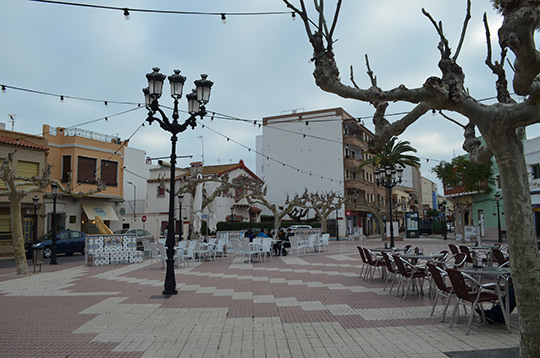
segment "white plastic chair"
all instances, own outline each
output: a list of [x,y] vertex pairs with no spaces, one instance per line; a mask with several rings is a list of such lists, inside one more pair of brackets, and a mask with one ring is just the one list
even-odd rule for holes
[[219,254],[223,257],[225,256],[226,240],[224,239],[218,239],[215,247],[214,252],[215,255]]
[[239,240],[233,239],[234,240],[230,240],[229,242],[232,248],[232,257],[231,261],[233,261],[236,256],[240,255],[241,257],[245,255],[245,254]]
[[240,244],[244,253],[248,258],[250,263],[252,260],[253,256],[258,256],[260,261],[261,261],[260,250],[249,242],[249,239],[245,238],[240,239]]
[[195,261],[196,257],[197,241],[195,240],[190,240],[186,245],[186,246],[184,258],[186,258],[189,260]]
[[155,251],[152,252],[152,258],[154,258],[155,257],[158,261],[158,268],[165,268],[166,253],[164,244],[159,243],[154,247],[156,247]]
[[184,267],[184,262],[190,263],[189,262],[189,261],[190,260],[186,261],[185,260],[187,252],[186,246],[187,248],[187,242],[185,241],[181,241],[177,244],[179,245],[175,247],[176,252],[176,256],[177,266],[180,267]]
[[290,236],[289,239],[291,246],[291,254],[294,254],[295,250],[298,256],[300,253],[300,251],[303,251],[305,255],[306,251],[306,246],[301,245],[299,239],[295,236]]
[[272,261],[272,239],[270,238],[262,238],[262,245],[261,254],[263,255],[263,259],[264,258],[268,255]]
[[321,248],[325,248],[325,252],[326,251],[329,245],[329,239],[330,235],[327,233],[323,233],[321,237]]

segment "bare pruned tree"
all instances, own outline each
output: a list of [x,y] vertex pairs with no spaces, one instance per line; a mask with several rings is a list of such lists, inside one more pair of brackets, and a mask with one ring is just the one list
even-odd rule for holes
[[306,190],[301,197],[304,201],[304,208],[311,209],[315,211],[315,213],[320,220],[322,232],[327,232],[327,222],[328,218],[334,211],[338,210],[342,207],[345,202],[345,197],[335,192],[311,193]]
[[[342,4],[339,0],[331,13],[331,24],[327,23],[324,0],[315,0],[314,19],[310,18],[304,0],[298,0],[298,6],[287,0],[282,1],[303,20],[305,30],[313,49],[314,73],[315,82],[322,90],[348,98],[370,103],[375,109],[373,120],[375,128],[375,138],[369,143],[371,153],[379,151],[391,137],[399,135],[430,110],[460,113],[469,121],[464,127],[463,148],[468,152],[472,161],[484,163],[494,156],[499,168],[507,222],[510,259],[519,317],[521,338],[520,349],[521,357],[540,357],[540,294],[540,259],[534,227],[526,164],[523,153],[523,127],[540,122],[540,52],[536,49],[535,32],[540,26],[540,2],[527,0],[497,1],[493,2],[504,18],[498,33],[500,49],[500,60],[493,62],[489,27],[484,15],[487,50],[486,64],[494,74],[498,101],[494,104],[485,104],[472,97],[464,86],[465,75],[458,61],[470,18],[471,1],[467,1],[467,7],[459,40],[454,54],[443,31],[442,21],[436,22],[427,10],[421,10],[433,26],[439,37],[438,50],[441,56],[438,64],[441,74],[427,78],[420,88],[408,88],[402,84],[385,91],[377,85],[376,78],[368,65],[368,73],[372,84],[365,89],[357,85],[351,73],[352,86],[343,83],[336,63],[332,45],[334,41],[333,37]],[[411,111],[392,123],[384,117],[389,102],[408,102],[416,105]],[[514,54],[512,86],[515,93],[526,98],[518,103],[510,97],[504,66],[508,50]],[[485,145],[475,136],[477,129],[483,137]]]
[[263,182],[246,176],[236,177],[235,185],[242,188],[242,193],[236,197],[236,201],[241,201],[244,197],[250,205],[258,204],[267,208],[271,211],[274,217],[274,229],[277,230],[281,226],[281,222],[283,218],[293,212],[296,207],[304,207],[304,200],[296,194],[291,199],[287,193],[284,205],[280,206],[267,200],[266,195],[267,189]]

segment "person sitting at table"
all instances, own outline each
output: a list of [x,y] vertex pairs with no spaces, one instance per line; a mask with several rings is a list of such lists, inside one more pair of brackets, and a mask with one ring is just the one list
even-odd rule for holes
[[285,245],[285,244],[289,244],[289,248],[290,247],[290,243],[288,242],[289,240],[283,228],[280,228],[277,235],[276,236],[276,240],[279,240],[273,245],[274,253],[276,256],[280,256],[282,253],[285,257],[288,253],[288,251],[284,249]]
[[250,243],[254,240],[253,239],[255,236],[252,230],[250,229],[248,229],[243,236],[248,238]]
[[269,237],[268,232],[268,230],[267,229],[263,229],[263,231],[260,231],[257,235],[257,237],[262,238],[267,238]]

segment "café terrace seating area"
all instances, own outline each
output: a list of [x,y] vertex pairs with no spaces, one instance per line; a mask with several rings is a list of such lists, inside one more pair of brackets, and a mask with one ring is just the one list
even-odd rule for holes
[[[271,259],[275,254],[274,246],[280,241],[271,238],[255,237],[251,241],[240,232],[218,232],[217,237],[211,238],[202,237],[198,240],[187,240],[181,241],[174,247],[175,253],[175,262],[177,267],[189,266],[190,262],[213,261],[217,259],[228,259],[233,260],[237,257],[242,258],[241,262],[264,262]],[[291,255],[303,255],[324,252],[329,247],[329,234],[321,234],[319,229],[297,230],[295,235],[289,238],[289,245],[281,245],[279,254],[287,253]],[[157,243],[147,240],[143,240],[144,253],[148,252],[148,257],[154,262],[158,268],[164,268],[167,256],[165,244],[165,239],[160,239]]]
[[[378,239],[379,245],[364,245],[352,242],[348,246],[357,250],[355,256],[359,259],[358,279],[370,284],[384,283],[383,291],[399,300],[404,301],[413,296],[421,296],[431,300],[431,316],[435,316],[437,305],[444,304],[440,320],[451,327],[465,320],[465,334],[469,334],[474,322],[484,326],[488,320],[483,312],[495,305],[501,305],[505,329],[511,333],[510,315],[513,308],[509,304],[513,300],[511,286],[511,275],[507,247],[499,244],[476,246],[470,243],[457,245],[453,243],[438,245],[439,250],[426,250],[421,245],[398,244],[393,248]],[[255,238],[251,241],[240,232],[223,232],[212,238],[202,238],[198,240],[181,241],[174,247],[176,268],[188,268],[194,263],[211,263],[216,261],[243,264],[264,265],[276,259],[274,247],[277,241],[271,238]],[[328,240],[330,235],[307,231],[290,237],[290,245],[286,249],[290,256],[298,257],[328,253],[329,247],[336,243]],[[166,251],[165,242],[162,238],[158,243],[144,241],[144,247],[154,268],[164,269],[166,265]]]
[[[511,275],[507,247],[499,244],[478,246],[470,245],[457,245],[450,243],[447,250],[428,252],[420,246],[402,245],[404,246],[369,248],[357,246],[362,265],[359,275],[360,279],[373,283],[374,279],[385,280],[384,290],[388,289],[388,294],[404,300],[412,294],[433,296],[432,317],[440,298],[445,300],[441,320],[445,323],[450,305],[454,305],[450,314],[449,327],[453,326],[461,316],[467,320],[465,331],[468,336],[474,318],[478,317],[481,324],[486,324],[485,310],[494,305],[500,305],[506,329],[511,332],[509,316],[513,308],[510,302],[514,302],[511,286]],[[460,307],[464,308],[460,315]]]

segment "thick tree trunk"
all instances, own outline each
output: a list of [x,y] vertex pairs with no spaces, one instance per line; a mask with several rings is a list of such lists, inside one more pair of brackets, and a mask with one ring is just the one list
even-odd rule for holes
[[22,229],[21,204],[21,198],[14,198],[11,195],[10,200],[10,215],[12,235],[12,242],[16,267],[16,271],[17,275],[28,275],[28,269],[26,257],[24,247],[24,239]]
[[521,141],[514,135],[506,134],[504,138],[492,138],[491,142],[497,145],[490,145],[494,153],[499,169],[501,179],[506,219],[512,277],[519,314],[520,330],[521,335],[520,352],[520,357],[540,357],[540,257],[538,250],[531,205],[530,194],[526,165],[523,153],[523,147]]
[[321,224],[321,231],[322,233],[326,233],[327,231],[327,218],[325,216],[321,216],[320,220]]

